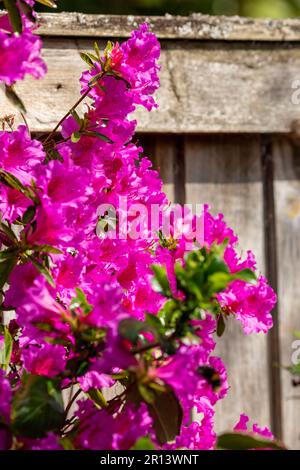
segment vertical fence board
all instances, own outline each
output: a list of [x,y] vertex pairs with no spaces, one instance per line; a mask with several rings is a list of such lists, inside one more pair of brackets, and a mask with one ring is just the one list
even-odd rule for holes
[[159,171],[160,176],[163,181],[163,189],[167,197],[171,202],[175,202],[175,182],[176,160],[176,137],[169,135],[156,135],[140,134],[140,142],[144,150],[144,155],[152,160],[153,167]]
[[[278,139],[273,146],[275,173],[274,189],[275,193],[278,268],[280,343],[281,349],[281,365],[291,366],[292,344],[295,339],[294,332],[300,329],[300,291],[299,287],[300,273],[300,147],[294,146],[286,140]],[[290,373],[282,368],[281,373],[282,381],[283,439],[291,449],[300,449],[300,388],[293,388]]]
[[[233,227],[240,238],[240,249],[244,251],[251,249],[255,252],[260,270],[264,271],[264,258],[263,203],[262,180],[259,139],[255,137],[228,137],[215,136],[198,138],[190,137],[186,143],[186,202],[191,203],[209,203],[213,213],[223,212],[228,223]],[[270,425],[268,371],[267,338],[263,335],[256,335],[244,336],[240,324],[232,319],[228,324],[224,335],[220,340],[216,351],[223,359],[228,368],[230,389],[226,398],[216,406],[216,424],[217,432],[232,428],[237,421],[240,413],[245,412],[255,421],[263,425]]]

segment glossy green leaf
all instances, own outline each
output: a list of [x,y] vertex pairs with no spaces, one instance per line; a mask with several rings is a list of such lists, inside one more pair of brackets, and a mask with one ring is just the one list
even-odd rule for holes
[[17,4],[16,0],[4,0],[4,5],[8,13],[10,22],[13,29],[15,33],[21,33],[23,28],[21,14],[17,5]]
[[14,256],[0,262],[0,288],[1,290],[8,281],[10,275],[17,263],[18,259],[16,256]]
[[22,222],[25,226],[26,225],[32,221],[35,216],[36,212],[36,207],[34,206],[29,206],[24,213],[24,214],[22,218]]
[[44,253],[57,254],[62,254],[62,251],[50,245],[46,245],[37,245],[29,248],[32,250],[36,252]]
[[60,429],[64,422],[64,408],[62,395],[57,382],[44,376],[39,376],[29,375],[23,385],[16,394],[13,401],[12,420],[12,428],[14,433],[19,436],[31,438],[41,438],[51,431],[56,431]]
[[81,59],[91,68],[95,67],[94,66],[94,63],[92,59],[90,57],[88,53],[81,52],[80,55]]
[[99,63],[101,60],[101,53],[97,42],[94,42],[94,50],[95,50]]
[[23,193],[26,191],[26,187],[22,184],[18,178],[12,174],[2,169],[0,169],[0,180],[5,184],[13,189],[14,189]]
[[108,404],[102,393],[99,389],[91,388],[87,393],[88,396],[93,402],[96,406],[98,409],[107,408]]
[[52,0],[35,0],[39,3],[48,7],[53,8],[57,8],[57,7],[56,3]]
[[87,131],[83,131],[82,134],[91,137],[95,137],[99,138],[105,142],[108,143],[112,144],[114,143],[110,138],[103,134],[96,131],[95,131],[85,130]]

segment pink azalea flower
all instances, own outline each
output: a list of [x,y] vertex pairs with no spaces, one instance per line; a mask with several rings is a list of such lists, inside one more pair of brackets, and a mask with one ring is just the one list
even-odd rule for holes
[[57,344],[53,345],[48,343],[45,343],[41,345],[33,344],[22,350],[22,357],[24,364],[25,369],[29,372],[34,375],[41,375],[49,377],[53,377],[61,373],[65,369],[66,361],[66,357],[65,348],[62,346]]
[[37,439],[22,439],[21,442],[22,446],[22,450],[41,450],[45,451],[52,450],[63,450],[62,446],[59,443],[59,437],[53,433],[49,433],[46,437]]
[[253,424],[252,429],[249,429],[248,425],[249,421],[249,417],[245,414],[241,414],[238,423],[234,426],[234,431],[239,432],[249,432],[265,439],[273,440],[275,438],[274,437],[271,431],[266,427],[262,428],[257,424]]
[[13,85],[16,81],[24,79],[25,75],[29,74],[38,79],[44,76],[47,70],[45,63],[40,57],[42,42],[40,38],[29,30],[25,29],[20,35],[15,34],[9,35],[0,30],[0,81],[2,81],[9,86]]
[[275,306],[277,298],[273,290],[267,283],[266,279],[262,276],[260,276],[256,284],[252,285],[239,280],[233,281],[225,292],[218,294],[218,299],[222,307],[226,312],[234,314],[237,319],[242,323],[245,334],[257,333],[261,332],[266,333],[273,325],[273,320],[270,312]]
[[0,164],[3,169],[13,174],[17,177],[24,183],[30,183],[31,176],[30,174],[36,165],[42,163],[45,158],[45,154],[42,145],[39,141],[30,138],[26,126],[20,125],[17,130],[12,132],[0,131]]

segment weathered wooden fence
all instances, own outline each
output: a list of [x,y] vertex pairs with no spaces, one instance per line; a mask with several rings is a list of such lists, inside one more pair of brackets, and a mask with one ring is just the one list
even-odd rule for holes
[[[290,365],[294,330],[300,329],[300,141],[298,137],[300,126],[300,102],[296,87],[300,84],[300,43],[300,20],[274,21],[194,15],[188,18],[160,17],[148,18],[151,28],[162,39],[161,88],[157,95],[160,109],[149,114],[140,110],[136,113],[139,123],[140,140],[160,170],[168,197],[176,202],[209,203],[214,213],[221,211],[240,236],[240,247],[253,249],[257,256],[260,270],[268,276],[279,295],[278,307],[274,312],[275,327],[269,336],[244,336],[239,325],[232,321],[218,348],[229,368],[230,389],[228,397],[219,405],[217,412],[217,430],[231,429],[242,411],[259,423],[268,425],[293,448],[300,448],[300,391],[292,387],[289,374],[278,365]],[[74,102],[79,92],[78,78],[84,66],[79,56],[79,51],[91,50],[95,39],[102,43],[108,38],[124,38],[146,18],[128,17],[110,17],[63,13],[41,15],[41,33],[44,37],[44,57],[48,65],[48,75],[41,81],[26,80],[15,87],[28,109],[27,120],[33,131],[42,132],[50,130]],[[16,112],[0,93],[1,114]]]

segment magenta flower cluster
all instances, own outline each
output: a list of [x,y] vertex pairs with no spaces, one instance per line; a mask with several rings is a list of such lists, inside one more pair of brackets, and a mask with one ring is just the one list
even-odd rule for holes
[[39,78],[45,75],[46,71],[46,66],[40,55],[42,44],[41,39],[33,32],[36,27],[33,21],[35,16],[29,19],[24,12],[26,9],[26,4],[31,8],[35,2],[31,0],[24,0],[16,4],[18,8],[22,25],[20,26],[21,31],[17,32],[14,29],[8,14],[0,16],[0,81],[5,83],[6,85],[11,86],[18,80],[23,80],[26,74],[32,75],[35,78]]
[[[4,318],[10,318],[0,340],[6,346],[8,336],[12,341],[9,363],[0,374],[0,449],[61,449],[68,445],[75,449],[131,449],[140,438],[148,436],[157,448],[213,449],[217,443],[214,425],[214,405],[226,396],[228,389],[225,366],[220,358],[214,355],[216,318],[212,313],[204,312],[191,322],[199,340],[177,342],[176,350],[160,359],[155,345],[143,354],[120,334],[120,323],[130,320],[144,321],[146,314],[156,316],[167,300],[152,288],[153,274],[151,265],[165,266],[173,293],[179,300],[182,293],[177,291],[174,266],[178,262],[184,266],[187,247],[185,237],[176,238],[175,227],[171,239],[158,243],[147,236],[136,239],[99,237],[95,230],[101,218],[96,208],[106,203],[118,208],[120,196],[126,196],[129,213],[131,205],[139,203],[150,210],[153,203],[167,208],[169,203],[162,189],[162,181],[141,147],[133,139],[136,123],[128,117],[139,104],[149,111],[157,106],[152,95],[159,86],[158,72],[159,42],[144,23],[124,44],[109,44],[105,52],[91,59],[92,64],[81,78],[82,93],[92,100],[83,118],[74,109],[63,123],[60,137],[47,138],[44,144],[32,138],[24,125],[15,130],[0,132],[0,161],[1,265],[10,273],[2,290]],[[277,298],[264,277],[259,273],[255,284],[239,279],[234,280],[215,299],[224,315],[240,321],[245,334],[267,332],[272,326],[271,312]],[[40,39],[34,35],[26,19],[21,35],[11,33],[2,16],[0,28],[0,79],[9,85],[29,73],[39,78],[45,71],[45,66],[39,57]],[[78,398],[64,405],[64,422],[34,436],[25,431],[20,416],[20,395],[30,388],[29,378],[37,380],[44,378],[66,397],[74,395]],[[147,385],[152,384],[152,390],[167,389],[182,406],[182,422],[177,437],[162,443],[155,432],[154,417],[144,402],[137,402],[126,390],[126,380],[133,375],[139,379],[139,390],[147,402]],[[232,275],[243,269],[256,270],[255,256],[249,251],[243,260],[237,252],[237,237],[221,215],[214,217],[206,205],[203,212],[204,246],[208,249],[225,244],[224,261]],[[216,384],[204,373],[199,376],[199,370],[213,372]],[[150,330],[144,334],[144,344],[153,341]],[[245,430],[247,420],[243,415],[237,429]],[[191,420],[191,411],[196,411],[199,418]],[[253,433],[262,433],[258,427],[253,427]],[[129,217],[128,224],[134,224],[134,218]],[[264,435],[271,439],[272,435],[263,430]],[[197,216],[191,216],[194,227]]]

